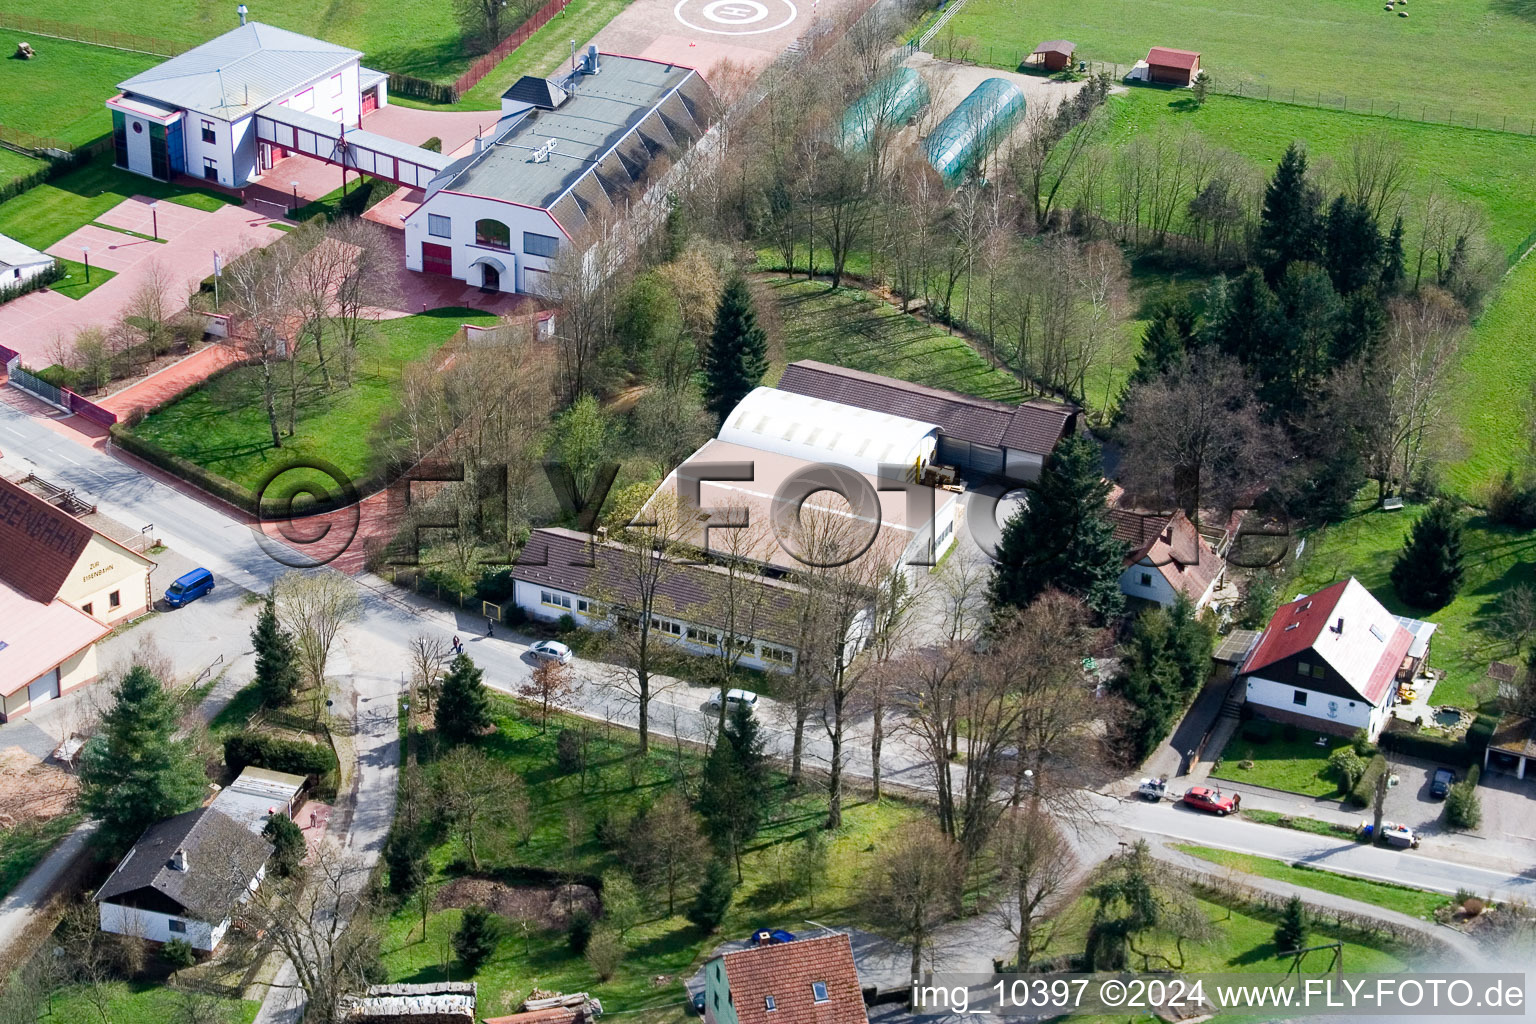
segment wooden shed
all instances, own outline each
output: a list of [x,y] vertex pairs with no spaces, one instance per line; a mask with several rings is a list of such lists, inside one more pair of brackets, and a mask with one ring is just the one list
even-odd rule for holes
[[1075,44],[1065,40],[1043,41],[1026,60],[1026,65],[1040,67],[1053,72],[1070,68],[1075,51]]
[[1196,52],[1162,47],[1152,47],[1149,51],[1146,61],[1148,65],[1148,82],[1179,86],[1189,86],[1200,71],[1200,54]]

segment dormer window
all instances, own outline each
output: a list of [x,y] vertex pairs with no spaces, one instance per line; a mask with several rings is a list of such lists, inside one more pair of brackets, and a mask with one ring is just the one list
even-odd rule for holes
[[818,1003],[829,1001],[829,997],[826,983],[821,981],[812,982],[813,1001]]
[[764,1004],[765,1010],[770,1012],[776,1010],[776,1004],[775,997],[771,995],[765,995],[764,1000]]

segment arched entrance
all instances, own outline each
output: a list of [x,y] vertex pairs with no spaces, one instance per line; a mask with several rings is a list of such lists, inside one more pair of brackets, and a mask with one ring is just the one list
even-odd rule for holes
[[482,265],[482,279],[481,290],[487,292],[500,291],[500,273],[496,268],[487,263]]

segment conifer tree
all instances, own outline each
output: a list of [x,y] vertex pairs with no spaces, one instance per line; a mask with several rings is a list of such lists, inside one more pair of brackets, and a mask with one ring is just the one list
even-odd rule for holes
[[704,359],[706,407],[722,420],[752,389],[758,386],[767,367],[767,351],[766,336],[757,322],[754,304],[745,279],[738,276],[727,285],[718,303],[713,331]]
[[697,891],[695,900],[686,913],[690,922],[710,933],[718,929],[727,914],[734,895],[734,883],[731,877],[729,865],[722,859],[716,858],[709,863],[704,880]]
[[1263,271],[1266,279],[1273,285],[1279,282],[1290,264],[1297,261],[1315,261],[1320,254],[1321,228],[1319,208],[1322,196],[1307,179],[1307,160],[1305,152],[1298,143],[1291,143],[1266,188],[1254,253],[1254,261]]
[[1367,206],[1340,194],[1330,205],[1325,224],[1323,262],[1333,286],[1340,295],[1348,295],[1358,290],[1376,285],[1379,279],[1384,243],[1375,220]]
[[208,780],[190,738],[176,738],[178,711],[175,701],[149,669],[137,664],[127,672],[113,694],[113,704],[104,714],[99,732],[85,746],[80,761],[81,806],[87,815],[101,819],[98,840],[112,853],[118,852],[132,844],[147,826],[197,806]]
[[699,810],[705,822],[705,830],[721,855],[734,859],[739,882],[742,876],[741,850],[755,836],[761,824],[766,807],[766,759],[760,726],[749,708],[739,704],[732,713],[709,758],[699,799]]
[[297,651],[292,634],[282,627],[276,615],[274,597],[270,592],[264,601],[255,626],[250,635],[256,656],[255,679],[264,704],[270,707],[279,707],[291,701],[300,684],[300,674]]
[[1292,953],[1306,947],[1308,924],[1306,910],[1299,896],[1293,895],[1288,901],[1282,913],[1281,920],[1274,933],[1274,940],[1277,952],[1283,955]]
[[1136,357],[1136,363],[1127,383],[1127,388],[1154,380],[1174,367],[1182,364],[1193,342],[1196,318],[1194,309],[1186,299],[1162,300],[1153,308],[1143,339],[1143,344]]
[[1050,586],[1077,597],[1105,619],[1116,617],[1124,606],[1119,584],[1126,545],[1115,539],[1107,511],[1108,483],[1104,480],[1098,446],[1087,438],[1076,436],[1063,439],[1054,450],[1026,504],[1011,518],[1004,528],[990,585],[990,600],[997,607],[1025,607]]
[[1406,275],[1406,265],[1403,240],[1404,230],[1402,215],[1398,215],[1395,219],[1391,230],[1385,243],[1379,285],[1380,293],[1384,296],[1396,293],[1402,288]]
[[1436,500],[1414,525],[1391,571],[1391,580],[1400,597],[1415,607],[1432,610],[1443,607],[1455,597],[1462,582],[1464,571],[1462,523],[1452,503],[1444,497]]
[[449,671],[443,680],[435,714],[437,732],[452,742],[462,742],[480,734],[491,725],[488,693],[484,685],[482,672],[467,655],[459,654],[450,664]]
[[1213,637],[1210,631],[1198,618],[1190,601],[1182,593],[1171,608],[1151,608],[1141,614],[1134,623],[1116,687],[1129,706],[1128,740],[1137,761],[1148,755],[1167,735],[1191,699],[1205,684],[1210,672]]
[[1278,301],[1261,273],[1251,268],[1225,289],[1223,308],[1211,323],[1208,333],[1208,341],[1250,370],[1256,371],[1268,352],[1272,349],[1284,327]]

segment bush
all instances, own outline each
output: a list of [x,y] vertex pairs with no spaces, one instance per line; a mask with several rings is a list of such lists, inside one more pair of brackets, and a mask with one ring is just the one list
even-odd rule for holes
[[1372,806],[1378,779],[1387,772],[1388,766],[1384,756],[1377,754],[1371,758],[1348,793],[1347,802],[1352,806],[1363,808]]
[[460,924],[452,939],[452,946],[455,954],[468,973],[473,974],[494,954],[502,934],[501,921],[484,906],[473,905],[463,910]]
[[1472,767],[1465,779],[1452,785],[1446,799],[1445,814],[1447,825],[1453,829],[1466,830],[1477,828],[1481,822],[1480,797],[1475,793],[1480,774],[1478,767]]
[[437,104],[451,104],[457,102],[458,96],[452,85],[435,83],[409,75],[390,73],[388,81],[388,92],[393,95],[418,99]]
[[560,616],[556,626],[557,632],[563,635],[571,633],[578,628],[573,616],[569,613],[565,613]]
[[1525,529],[1536,528],[1536,486],[1526,482],[1516,483],[1512,473],[1507,472],[1502,480],[1492,488],[1486,502],[1488,518],[1494,523]]
[[1328,760],[1328,770],[1337,783],[1340,795],[1348,795],[1365,771],[1366,764],[1352,747],[1343,747],[1331,754]]
[[690,922],[710,933],[716,931],[728,912],[734,893],[734,882],[729,864],[724,859],[716,858],[710,862],[704,881],[700,886],[694,901],[687,911],[687,917]]
[[[1473,730],[1478,729],[1478,721],[1468,732],[1466,740],[1457,740],[1421,732],[1414,723],[1393,720],[1381,735],[1380,745],[1383,750],[1396,754],[1436,761],[1463,767],[1472,763],[1474,756],[1471,745]],[[1492,736],[1491,719],[1485,735]],[[1486,747],[1487,739],[1482,739],[1482,745]],[[1480,749],[1475,756],[1481,759]]]
[[235,774],[249,766],[316,778],[338,768],[336,757],[329,747],[310,742],[286,739],[259,733],[241,732],[226,737],[224,744],[224,761]]
[[575,955],[580,956],[585,954],[593,936],[594,928],[594,922],[592,916],[584,909],[579,909],[570,916],[567,927],[567,941],[570,951]]
[[1277,951],[1283,955],[1305,947],[1308,928],[1308,922],[1305,908],[1299,896],[1292,895],[1286,904],[1280,922],[1274,932],[1274,941]]
[[1481,764],[1490,741],[1497,726],[1497,719],[1491,716],[1478,714],[1465,734],[1468,762],[1475,765]]
[[622,962],[625,951],[623,942],[615,931],[609,928],[601,928],[594,933],[587,945],[585,956],[601,981],[606,982],[612,979]]
[[186,939],[178,938],[172,938],[161,946],[160,951],[161,958],[171,969],[173,974],[182,969],[192,966],[196,961],[196,951]]
[[430,867],[427,857],[427,845],[417,831],[407,829],[398,823],[391,831],[383,855],[388,871],[388,888],[391,893],[403,897],[415,892],[427,879]]
[[26,294],[43,289],[65,277],[66,271],[62,263],[55,260],[47,270],[24,282],[0,287],[0,305]]
[[1366,730],[1362,728],[1356,730],[1351,737],[1351,743],[1354,753],[1361,758],[1366,759],[1378,753],[1376,745],[1372,743]]
[[442,147],[442,141],[439,137],[433,136],[423,142],[420,148],[433,152],[441,153]]
[[285,814],[274,814],[263,828],[262,837],[274,845],[273,859],[275,872],[281,877],[289,877],[296,873],[307,851],[306,843],[301,828]]
[[1273,723],[1263,719],[1253,719],[1244,726],[1242,734],[1244,739],[1257,743],[1264,744],[1269,742],[1273,736]]
[[1462,901],[1461,905],[1466,917],[1475,917],[1481,914],[1486,908],[1486,904],[1482,899],[1475,897],[1470,897]]
[[256,496],[247,488],[205,468],[173,454],[155,444],[137,436],[132,431],[132,427],[143,420],[143,416],[139,415],[110,427],[109,432],[114,444],[136,456],[189,482],[212,495],[250,514],[256,514]]
[[563,728],[557,736],[556,745],[556,765],[563,774],[573,774],[581,770],[582,762],[581,738],[575,730]]

